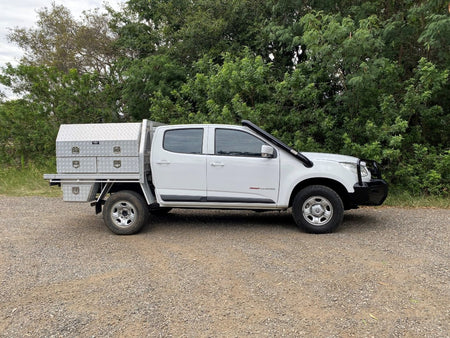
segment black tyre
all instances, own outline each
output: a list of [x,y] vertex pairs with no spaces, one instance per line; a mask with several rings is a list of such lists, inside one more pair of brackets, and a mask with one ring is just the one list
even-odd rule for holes
[[292,209],[293,217],[297,225],[303,230],[312,233],[318,234],[331,232],[337,228],[342,223],[344,210],[343,202],[338,194],[332,189],[328,187],[320,185],[313,185],[305,188],[298,192],[293,202]]
[[147,204],[143,196],[133,191],[121,191],[111,195],[106,201],[103,211],[103,216],[105,224],[113,233],[121,235],[127,235],[134,234],[140,231],[145,224],[147,224],[149,217],[149,213]]

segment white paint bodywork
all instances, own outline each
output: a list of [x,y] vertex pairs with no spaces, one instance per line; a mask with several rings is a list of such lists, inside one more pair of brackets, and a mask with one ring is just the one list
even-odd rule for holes
[[[302,153],[314,163],[313,167],[308,168],[299,160],[260,136],[245,126],[220,125],[179,125],[157,127],[153,136],[150,160],[153,183],[157,202],[163,207],[222,208],[245,209],[267,209],[280,210],[288,208],[292,193],[297,185],[306,180],[319,178],[332,180],[340,183],[350,193],[354,192],[353,186],[357,183],[358,179],[355,173],[343,166],[339,162],[357,163],[358,159],[354,157],[341,155],[320,153]],[[215,155],[215,132],[216,128],[239,130],[250,134],[260,139],[275,149],[275,158]],[[163,143],[164,133],[170,129],[200,128],[204,129],[202,154],[185,154],[171,152],[163,149]],[[166,195],[175,196],[198,196],[219,198],[224,200],[228,198],[245,200],[264,199],[265,203],[198,201],[164,201],[162,197]],[[371,180],[369,175],[364,181]],[[268,204],[267,200],[274,201]]]

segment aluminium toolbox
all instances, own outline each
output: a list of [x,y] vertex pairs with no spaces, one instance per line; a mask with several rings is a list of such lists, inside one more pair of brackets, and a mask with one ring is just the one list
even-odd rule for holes
[[57,173],[62,174],[87,173],[91,174],[110,173],[139,173],[139,146],[142,124],[140,123],[106,123],[104,124],[85,124],[61,125],[56,141]]
[[90,202],[96,200],[96,194],[99,188],[99,183],[83,183],[77,182],[79,183],[62,183],[63,200],[67,202]]

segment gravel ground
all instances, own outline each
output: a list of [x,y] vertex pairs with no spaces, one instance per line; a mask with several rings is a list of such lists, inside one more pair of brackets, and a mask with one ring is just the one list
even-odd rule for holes
[[166,216],[155,218],[140,234],[132,236],[117,236],[110,233],[89,205],[64,203],[58,198],[27,197],[23,198],[0,197],[0,337],[44,336],[144,336],[207,337],[277,336],[376,337],[448,337],[450,332],[449,247],[450,210],[433,209],[364,208],[346,213],[343,224],[335,234],[312,235],[297,231],[289,213],[261,213],[233,211],[174,210]]

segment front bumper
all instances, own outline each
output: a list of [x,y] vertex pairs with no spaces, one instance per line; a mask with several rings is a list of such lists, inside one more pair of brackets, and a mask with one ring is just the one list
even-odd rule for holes
[[385,200],[387,196],[388,192],[388,184],[384,180],[380,179],[373,179],[369,182],[357,183],[354,186],[354,193],[351,193],[350,196],[351,203],[355,206],[362,205],[381,205]]
[[353,206],[356,207],[359,205],[381,205],[385,200],[387,196],[388,192],[388,186],[387,182],[382,179],[382,175],[377,162],[369,160],[364,160],[368,169],[369,169],[372,175],[372,179],[368,182],[363,182],[361,174],[361,161],[363,160],[358,160],[357,166],[357,170],[358,182],[354,186],[354,193],[350,193],[350,201]]

